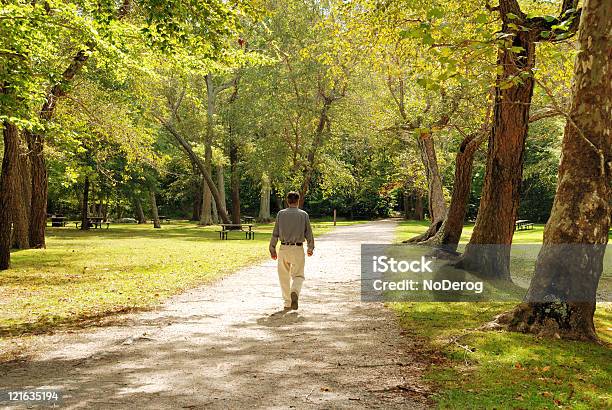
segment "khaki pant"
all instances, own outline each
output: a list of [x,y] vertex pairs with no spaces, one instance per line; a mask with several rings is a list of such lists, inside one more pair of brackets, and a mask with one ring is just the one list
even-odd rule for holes
[[304,274],[305,256],[303,246],[287,245],[281,245],[278,254],[278,272],[281,289],[285,307],[291,307],[291,302],[290,293],[295,292],[299,295],[304,279]]

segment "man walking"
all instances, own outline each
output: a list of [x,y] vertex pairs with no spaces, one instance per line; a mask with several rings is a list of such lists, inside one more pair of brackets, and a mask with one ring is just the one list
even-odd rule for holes
[[[278,212],[269,248],[272,259],[278,260],[278,272],[285,310],[298,309],[298,299],[304,279],[304,270],[305,258],[303,246],[303,241],[307,240],[307,256],[312,256],[314,248],[314,239],[308,213],[298,208],[300,193],[291,191],[287,195],[288,208]],[[281,245],[277,256],[276,247],[279,238]]]

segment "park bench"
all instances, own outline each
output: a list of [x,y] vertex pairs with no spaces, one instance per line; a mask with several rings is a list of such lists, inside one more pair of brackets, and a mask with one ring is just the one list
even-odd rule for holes
[[66,226],[67,220],[66,222],[66,217],[60,216],[51,216],[51,226],[54,227],[62,227]]
[[516,230],[520,231],[521,230],[528,230],[533,229],[533,225],[535,225],[528,220],[517,220],[515,223]]
[[237,231],[245,233],[245,239],[249,239],[253,240],[256,233],[252,230],[253,224],[220,224],[221,228],[218,232],[221,240],[228,240],[228,233],[231,231]]

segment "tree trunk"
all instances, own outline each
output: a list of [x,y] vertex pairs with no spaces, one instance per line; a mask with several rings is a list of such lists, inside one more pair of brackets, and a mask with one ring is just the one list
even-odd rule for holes
[[[222,165],[218,165],[216,170],[217,176],[217,188],[219,192],[220,197],[220,201],[222,202],[224,207],[226,208],[225,182],[224,177],[224,168]],[[214,219],[215,223],[219,223],[219,219],[217,210],[216,203],[213,203],[214,209],[213,208],[214,214]]]
[[441,227],[435,235],[425,242],[426,245],[439,246],[448,251],[455,252],[461,236],[466,214],[471,187],[474,156],[483,139],[477,134],[472,134],[464,138],[457,153],[453,188],[451,202],[445,219]]
[[305,201],[305,197],[310,187],[315,167],[316,154],[322,143],[325,126],[329,120],[327,114],[331,105],[332,101],[330,98],[324,98],[323,105],[320,112],[318,124],[315,132],[313,141],[307,156],[307,160],[303,174],[303,180],[300,192],[299,207],[303,208]]
[[45,234],[47,215],[48,180],[46,164],[43,151],[44,147],[43,136],[37,133],[24,132],[27,138],[30,155],[31,171],[32,178],[31,183],[31,192],[30,225],[29,236],[30,246],[34,248],[45,248]]
[[272,196],[272,197],[276,206],[277,210],[279,210],[279,211],[283,209],[283,201],[279,195],[277,194],[279,194],[276,190]]
[[107,193],[104,201],[102,205],[102,215],[104,219],[102,219],[106,222],[108,220],[109,208],[110,194]]
[[96,210],[96,216],[99,217],[103,217],[103,194],[101,189],[98,194],[98,202],[99,203],[95,204]]
[[143,209],[141,201],[139,197],[135,196],[134,199],[134,203],[136,211],[137,221],[138,219],[138,224],[145,224],[146,222],[146,218]]
[[[87,181],[89,182],[89,188],[88,199],[91,198],[95,198],[96,194],[96,188],[97,188],[96,184],[91,184],[91,181]],[[91,216],[96,216],[95,204],[95,200],[94,202],[88,200],[88,214]]]
[[15,187],[16,191],[13,197],[13,203],[11,206],[13,212],[12,219],[13,224],[12,241],[12,246],[17,249],[26,249],[30,247],[29,242],[29,221],[31,205],[31,177],[30,166],[27,154],[27,147],[25,147],[23,142],[20,137],[19,146],[19,154],[17,160],[17,183]]
[[213,224],[217,224],[219,219],[218,216],[216,204],[213,200],[211,203],[212,207],[212,222]]
[[[216,96],[213,83],[212,82],[212,77],[210,74],[205,76],[207,92],[207,118],[205,142],[205,159],[204,161],[206,169],[210,176],[212,173],[212,145],[214,138],[214,119],[216,100]],[[200,225],[210,225],[213,223],[212,218],[212,197],[210,188],[207,186],[204,191],[203,195],[202,212],[200,221]]]
[[407,190],[404,189],[402,192],[402,209],[404,217],[404,219],[409,220],[410,218],[410,211],[411,207],[410,200]]
[[434,143],[430,132],[421,132],[418,139],[423,164],[425,168],[428,185],[428,192],[429,212],[432,224],[435,224],[443,220],[446,214],[446,206],[442,186],[442,180],[438,166]]
[[220,165],[220,166],[217,167],[217,182],[221,203],[226,204],[225,186],[224,171],[224,167]]
[[417,140],[420,150],[422,162],[425,168],[428,185],[428,194],[429,212],[431,223],[426,232],[422,234],[402,242],[405,243],[417,243],[425,241],[433,237],[438,231],[443,224],[446,213],[446,205],[443,193],[441,176],[439,170],[435,148],[430,132],[420,132]]
[[191,221],[200,221],[201,214],[201,210],[203,199],[203,193],[206,182],[204,178],[201,178],[196,188],[195,192],[195,196],[193,204],[193,211]]
[[231,188],[232,210],[232,223],[236,224],[240,223],[241,213],[240,190],[240,176],[238,170],[238,146],[232,136],[230,134],[229,160],[230,158]]
[[424,219],[424,215],[423,198],[421,192],[417,192],[415,199],[415,216],[416,220],[422,220]]
[[270,199],[271,189],[270,180],[267,174],[263,173],[261,182],[260,201],[259,219],[262,221],[268,221],[270,218]]
[[2,172],[0,175],[0,270],[4,270],[10,268],[10,257],[11,237],[12,215],[11,205],[14,201],[18,180],[17,173],[18,173],[19,149],[19,133],[18,129],[15,125],[5,121],[3,129],[4,149],[4,154],[2,162]]
[[150,191],[149,189],[150,198],[150,202],[152,211],[152,215],[154,226],[154,228],[161,228],[161,225],[158,212],[158,208],[157,206],[155,193],[153,189],[151,189]]
[[86,176],[84,181],[83,196],[81,214],[81,230],[87,230],[90,228],[89,223],[89,205],[90,185],[90,181],[88,176]]
[[593,320],[596,303],[596,291],[603,267],[603,259],[608,237],[612,207],[612,115],[610,109],[612,105],[612,52],[607,35],[612,31],[612,3],[608,0],[586,0],[583,7],[579,33],[579,51],[574,68],[573,96],[569,117],[565,128],[557,189],[550,217],[545,227],[543,244],[536,263],[535,272],[524,303],[497,318],[497,324],[506,326],[511,330],[535,333],[540,335],[583,340],[597,340]]
[[[512,48],[501,47],[498,53],[498,65],[502,70],[496,81],[493,125],[489,138],[486,171],[477,219],[470,241],[458,266],[477,273],[485,278],[497,279],[511,281],[509,268],[510,246],[512,242],[519,203],[525,141],[527,137],[529,110],[533,92],[534,82],[532,69],[535,62],[535,36],[533,32],[510,29],[505,19],[501,32],[513,34]],[[508,14],[515,10],[503,10],[504,5],[508,2],[501,1],[500,6],[500,13]],[[516,78],[521,78],[520,83],[512,80]],[[496,246],[481,246],[492,244]]]

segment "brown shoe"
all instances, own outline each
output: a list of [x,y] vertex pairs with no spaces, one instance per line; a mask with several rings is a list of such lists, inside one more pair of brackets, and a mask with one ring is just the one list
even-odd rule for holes
[[292,292],[291,295],[291,307],[293,310],[297,310],[298,308],[298,296],[296,292]]

